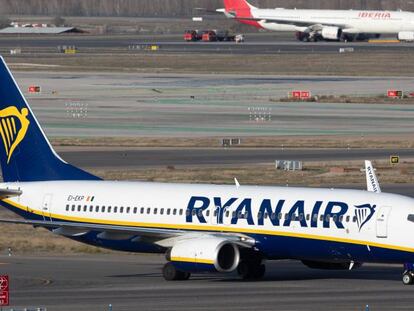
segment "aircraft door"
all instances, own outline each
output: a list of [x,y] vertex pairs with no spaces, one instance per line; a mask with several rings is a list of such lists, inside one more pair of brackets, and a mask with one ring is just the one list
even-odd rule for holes
[[376,220],[376,236],[379,238],[387,238],[388,236],[388,225],[391,208],[390,206],[383,206],[381,207],[380,207],[377,213]]
[[51,211],[52,199],[53,195],[51,194],[45,194],[43,200],[42,207],[42,211],[43,219],[46,221],[51,221]]

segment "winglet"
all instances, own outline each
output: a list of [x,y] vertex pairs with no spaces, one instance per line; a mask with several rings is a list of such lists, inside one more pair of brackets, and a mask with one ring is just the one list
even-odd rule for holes
[[234,178],[234,181],[237,188],[241,187],[240,186],[240,184],[238,180],[236,179],[238,178]]
[[367,191],[378,193],[381,193],[381,189],[374,169],[370,160],[365,160],[365,167],[366,177],[367,187]]

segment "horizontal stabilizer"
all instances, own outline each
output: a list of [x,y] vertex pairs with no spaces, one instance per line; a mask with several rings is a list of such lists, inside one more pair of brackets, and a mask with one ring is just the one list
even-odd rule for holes
[[22,192],[21,190],[9,189],[0,189],[0,199],[3,199],[13,197],[19,196],[23,193]]

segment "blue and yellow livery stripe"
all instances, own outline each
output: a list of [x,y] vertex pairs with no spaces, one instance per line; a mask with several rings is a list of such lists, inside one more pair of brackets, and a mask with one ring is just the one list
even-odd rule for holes
[[[175,224],[149,223],[113,220],[109,221],[101,219],[78,217],[48,213],[47,217],[60,221],[61,220],[74,222],[95,224],[149,228],[164,229],[170,229],[196,231],[219,232],[233,233],[252,234],[275,236],[298,238],[334,242],[382,248],[384,249],[401,251],[414,253],[414,248],[400,246],[361,240],[351,239],[318,235],[293,232],[288,232],[272,230],[267,230],[247,228],[231,228],[224,226],[199,225],[189,224]],[[44,216],[42,212],[22,205],[9,199],[2,199],[3,202],[21,210],[40,216]]]
[[205,259],[199,258],[179,257],[171,257],[171,261],[182,262],[194,263],[203,264],[207,264],[214,265],[214,260]]

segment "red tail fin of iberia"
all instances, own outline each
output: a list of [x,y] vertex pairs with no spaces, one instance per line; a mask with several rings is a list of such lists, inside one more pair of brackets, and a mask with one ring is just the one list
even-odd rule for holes
[[224,0],[225,10],[227,14],[232,16],[242,23],[257,27],[258,28],[262,28],[258,21],[254,20],[254,17],[252,13],[252,10],[256,9],[255,7],[250,4],[245,0]]

